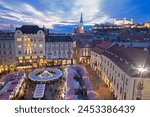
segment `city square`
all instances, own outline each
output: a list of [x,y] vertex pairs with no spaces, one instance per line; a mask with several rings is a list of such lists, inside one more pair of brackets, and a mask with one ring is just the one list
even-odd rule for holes
[[[61,1],[60,10],[58,3],[59,0],[51,2],[37,1],[37,3],[29,1],[19,2],[15,0],[15,2],[9,0],[7,1],[1,0],[0,5],[0,84],[0,100],[150,100],[150,28],[149,15],[146,11],[141,13],[140,8],[137,9],[136,5],[131,3],[125,5],[131,4],[136,6],[133,9],[127,8],[136,14],[134,15],[127,10],[122,10],[123,3],[120,1],[117,8],[110,0],[110,12],[108,9],[104,9],[101,5],[107,6],[106,1],[102,0],[94,0],[91,2],[83,0],[81,1],[75,1],[69,2],[70,4]],[[138,5],[141,6],[148,6],[142,2]],[[139,18],[139,14],[144,16]],[[115,13],[110,13],[111,11]]]

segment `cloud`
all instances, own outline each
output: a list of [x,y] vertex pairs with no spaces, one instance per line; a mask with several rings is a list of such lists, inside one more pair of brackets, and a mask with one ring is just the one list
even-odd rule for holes
[[[92,25],[96,23],[103,23],[109,21],[110,21],[114,18],[127,17],[140,17],[139,14],[144,14],[141,9],[143,7],[148,9],[145,4],[136,1],[137,4],[131,0],[62,0],[36,0],[36,4],[34,0],[33,1],[29,0],[1,0],[0,5],[0,24],[4,23],[10,25],[10,23],[17,25],[28,24],[33,24],[44,25],[52,28],[54,24],[67,25],[76,25],[79,23],[81,11],[83,14],[84,25]],[[144,16],[148,18],[149,14]],[[135,16],[132,14],[136,14]]]
[[38,18],[41,17],[45,17],[43,13],[39,11],[32,6],[26,3],[22,4],[21,7],[23,9],[19,9],[26,14],[28,14],[29,16],[29,14],[33,16]]
[[[107,16],[103,14],[100,8],[100,4],[102,0],[75,0],[63,1],[63,2],[60,0],[50,0],[52,1],[46,0],[39,0],[37,3],[41,4],[43,10],[40,10],[39,7],[32,6],[34,5],[30,3],[22,2],[22,3],[15,0],[15,3],[9,4],[9,1],[11,0],[6,1],[2,1],[0,4],[6,9],[0,9],[1,12],[0,13],[1,17],[8,20],[12,20],[12,24],[15,21],[19,23],[17,24],[42,24],[48,27],[53,27],[51,26],[55,24],[74,25],[79,23],[81,11],[83,13],[83,17],[85,24],[94,24],[94,21],[100,19],[99,23],[102,19],[106,19]],[[8,11],[9,9],[9,13]],[[97,17],[98,15],[98,19]]]

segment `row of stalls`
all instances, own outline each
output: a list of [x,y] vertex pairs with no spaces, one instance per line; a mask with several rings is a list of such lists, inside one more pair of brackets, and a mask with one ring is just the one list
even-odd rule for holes
[[24,81],[25,77],[23,72],[12,72],[14,73],[10,73],[1,78],[0,81],[1,88],[0,89],[0,100],[5,100],[14,99],[14,96],[15,98],[18,94],[18,92],[19,92],[22,85]]
[[73,65],[75,66],[69,66],[66,71],[66,89],[65,94],[64,96],[66,100],[96,100],[97,97],[96,96],[94,92],[93,93],[93,88],[89,79],[86,73],[86,71],[82,66],[76,65],[77,66]]

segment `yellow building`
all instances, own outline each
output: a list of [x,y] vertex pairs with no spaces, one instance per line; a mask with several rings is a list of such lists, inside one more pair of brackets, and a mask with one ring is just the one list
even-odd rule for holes
[[38,26],[34,25],[24,25],[21,27],[16,29],[14,36],[15,40],[15,48],[16,54],[17,68],[20,69],[36,67],[40,67],[44,66],[45,62],[44,63],[45,51],[45,37],[44,28],[39,28]]
[[150,22],[145,22],[144,25],[144,27],[149,28],[150,28]]

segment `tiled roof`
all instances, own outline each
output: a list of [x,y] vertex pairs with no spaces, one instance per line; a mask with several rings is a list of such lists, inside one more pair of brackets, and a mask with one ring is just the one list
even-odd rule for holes
[[104,50],[97,47],[95,47],[90,50],[96,53],[101,55],[104,51]]
[[112,46],[113,44],[114,43],[107,41],[103,41],[105,42],[100,42],[96,44],[97,45],[93,47],[95,48],[90,49],[96,53],[101,54],[105,51],[103,50],[106,50]]
[[76,34],[72,36],[74,40],[79,40],[77,39],[82,40],[90,40],[94,39],[94,35],[90,33],[79,33],[77,34]]
[[15,29],[17,30],[21,30],[23,34],[35,34],[40,30],[44,31],[44,28],[40,28],[36,25],[23,25],[22,27],[18,28]]
[[[144,47],[143,49],[135,48],[131,47],[125,48],[125,46],[120,46],[117,44],[113,46],[107,50],[108,51],[103,52],[103,56],[104,55],[114,62],[115,64],[130,76],[135,77],[139,77],[139,74],[137,70],[135,69],[138,68],[139,66],[143,66],[149,68],[150,66],[150,52],[148,51],[144,51]],[[148,77],[149,79],[150,75],[150,72],[145,74],[144,74],[140,77]]]
[[9,33],[2,33],[4,34],[0,34],[0,40],[13,40],[14,38],[13,34]]
[[50,36],[46,36],[46,42],[73,42],[73,38],[72,40],[71,36],[65,35],[48,35]]
[[77,43],[77,47],[80,48],[85,48],[87,44],[89,47],[87,48],[92,48],[93,47],[91,41],[83,40],[78,42]]
[[111,48],[111,46],[113,43],[109,41],[103,41],[105,42],[98,43],[97,46],[98,47],[102,49],[108,49],[110,46]]
[[[120,34],[120,39],[129,39],[131,41],[146,42],[147,41],[143,39],[148,38],[150,38],[150,32],[148,31],[145,33],[141,33],[137,32],[139,33],[127,34]],[[149,39],[149,41],[150,41],[150,40]]]

